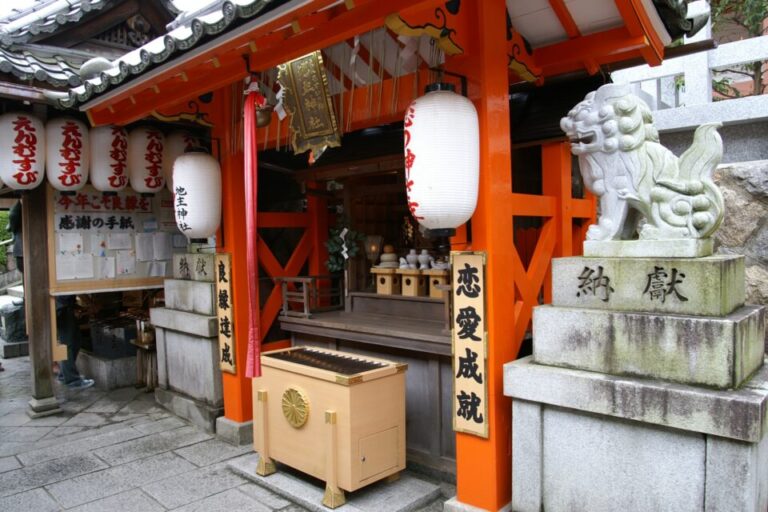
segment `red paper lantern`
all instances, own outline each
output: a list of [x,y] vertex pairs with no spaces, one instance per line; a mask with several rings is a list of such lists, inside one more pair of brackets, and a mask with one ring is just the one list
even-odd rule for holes
[[114,192],[122,190],[128,185],[127,155],[128,151],[128,140],[126,131],[122,128],[117,126],[104,126],[91,129],[91,183],[95,189],[105,192]]
[[46,125],[46,175],[49,182],[54,188],[63,191],[75,191],[80,189],[87,183],[90,164],[89,131],[85,124],[75,119],[69,118],[59,118],[48,121]]
[[163,133],[158,129],[147,127],[139,127],[132,130],[128,137],[128,164],[130,184],[135,191],[142,193],[158,193],[164,185],[164,179],[162,174],[163,152],[165,143]]
[[27,190],[35,188],[42,183],[45,170],[45,130],[42,121],[31,115],[24,113],[8,113],[0,116],[0,178],[5,185],[14,190]]

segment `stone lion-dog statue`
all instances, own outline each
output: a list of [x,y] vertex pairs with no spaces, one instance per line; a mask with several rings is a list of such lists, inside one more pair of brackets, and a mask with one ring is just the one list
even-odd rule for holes
[[649,107],[643,100],[631,93],[629,85],[607,84],[590,93],[561,120],[560,126],[571,141],[571,152],[577,156],[583,180],[588,189],[599,198],[599,222],[588,227],[587,240],[601,241],[642,239],[647,240],[708,238],[720,225],[724,210],[722,194],[712,180],[712,174],[722,158],[723,146],[717,130],[721,123],[704,124],[696,130],[692,146],[679,158],[661,144]]

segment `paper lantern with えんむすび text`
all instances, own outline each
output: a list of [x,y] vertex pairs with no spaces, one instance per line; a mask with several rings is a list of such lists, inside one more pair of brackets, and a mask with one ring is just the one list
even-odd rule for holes
[[207,238],[215,235],[220,223],[221,215],[221,170],[218,161],[209,154],[202,152],[188,152],[176,158],[173,168],[174,191],[174,207],[177,226],[182,233],[189,238]]
[[128,183],[127,155],[128,151],[128,139],[126,131],[120,126],[102,126],[91,129],[91,170],[90,175],[91,183],[95,189],[104,192],[115,192],[125,189]]
[[451,84],[433,84],[428,87],[425,95],[414,100],[406,111],[404,122],[404,148],[406,188],[408,207],[414,218],[424,227],[439,234],[447,234],[471,218],[477,204],[479,177],[479,126],[477,112],[472,102],[468,99],[455,93]]
[[163,157],[163,174],[166,185],[169,190],[173,191],[173,165],[176,158],[188,151],[190,151],[197,147],[199,143],[193,135],[186,131],[173,131],[166,136]]
[[163,133],[158,129],[150,127],[137,127],[130,131],[128,138],[128,158],[129,180],[131,187],[139,193],[156,193],[161,191],[165,183],[162,172],[163,156],[165,140]]
[[43,123],[33,115],[18,112],[0,115],[0,178],[5,185],[14,190],[27,190],[35,188],[42,183],[45,173],[45,128]]
[[49,120],[46,124],[46,175],[49,182],[55,189],[62,191],[76,191],[84,187],[88,180],[90,165],[90,135],[88,127],[82,122],[76,119],[67,117]]

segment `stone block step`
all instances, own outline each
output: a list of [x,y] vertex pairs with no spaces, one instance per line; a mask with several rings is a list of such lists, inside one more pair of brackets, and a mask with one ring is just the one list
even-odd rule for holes
[[214,283],[196,281],[172,279],[166,279],[164,283],[166,308],[189,312],[207,316],[216,316],[216,311],[214,298],[215,294],[215,287]]
[[744,257],[733,255],[716,255],[702,258],[637,258],[575,257],[554,259],[552,264],[553,288],[553,305],[566,307],[708,316],[722,316],[730,313],[745,303],[745,280]]
[[20,284],[18,285],[7,288],[7,294],[13,297],[22,298],[24,297],[24,289],[23,285]]
[[593,309],[540,306],[534,310],[533,329],[533,360],[538,364],[573,368],[616,375],[629,375],[725,389],[738,387],[762,365],[764,356],[765,308],[761,306],[744,306],[724,317],[712,317],[616,312]]

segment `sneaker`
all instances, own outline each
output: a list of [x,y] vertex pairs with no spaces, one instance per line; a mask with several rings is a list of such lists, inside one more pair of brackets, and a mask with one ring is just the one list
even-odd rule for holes
[[85,389],[91,387],[95,384],[95,380],[91,379],[80,378],[80,379],[67,384],[67,387],[74,389]]
[[63,372],[59,372],[56,377],[57,381],[63,383],[64,381],[64,377]]

